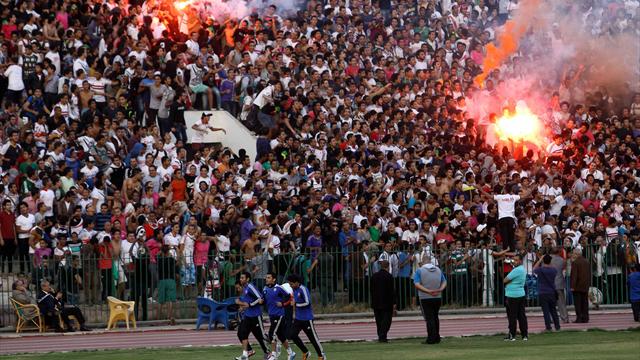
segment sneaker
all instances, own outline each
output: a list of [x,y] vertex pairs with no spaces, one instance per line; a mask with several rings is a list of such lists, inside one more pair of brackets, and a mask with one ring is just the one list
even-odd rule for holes
[[311,356],[310,352],[306,352],[308,353],[304,353],[302,356],[302,360],[310,360],[310,356]]
[[248,357],[247,357],[243,355],[240,356],[236,357],[235,356],[235,360],[248,360]]
[[526,341],[524,342],[528,341],[528,336],[523,336],[522,339],[522,341]]
[[295,360],[296,354],[297,353],[293,352],[289,355],[288,354],[287,360]]
[[516,338],[510,335],[509,335],[505,337],[504,340],[505,341],[516,341]]
[[318,360],[326,360],[326,356],[324,353],[319,356]]

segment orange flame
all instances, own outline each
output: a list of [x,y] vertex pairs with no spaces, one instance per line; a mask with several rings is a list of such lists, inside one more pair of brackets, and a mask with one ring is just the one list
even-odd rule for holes
[[533,20],[533,13],[536,11],[541,0],[527,0],[522,2],[516,17],[506,22],[503,29],[497,36],[496,42],[497,46],[493,43],[486,44],[486,53],[482,65],[483,72],[475,78],[474,82],[476,86],[483,87],[485,80],[492,71],[497,68],[518,50],[520,40],[526,32],[530,24]]
[[544,126],[541,121],[527,106],[524,102],[519,102],[513,114],[510,113],[509,110],[505,110],[503,116],[497,119],[495,125],[495,132],[497,137],[503,141],[513,140],[515,142],[528,142],[540,147],[544,142]]
[[175,9],[180,11],[183,10],[188,6],[192,4],[195,0],[185,0],[183,1],[175,2],[174,5]]

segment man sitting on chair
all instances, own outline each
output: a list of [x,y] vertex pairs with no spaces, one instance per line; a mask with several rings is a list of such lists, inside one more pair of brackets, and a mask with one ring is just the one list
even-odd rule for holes
[[[18,278],[12,285],[12,298],[17,302],[23,305],[31,304],[35,305],[36,303],[35,299],[29,295],[26,288],[24,280]],[[32,318],[36,315],[37,311],[33,308],[25,308],[24,313],[25,317]]]
[[55,292],[48,281],[43,281],[41,284],[41,289],[38,295],[38,306],[45,319],[47,325],[54,327],[56,332],[64,332],[64,329],[60,327],[59,315],[61,317],[69,332],[75,331],[71,325],[70,316],[74,316],[80,324],[80,331],[92,331],[85,326],[85,320],[81,311],[77,306],[69,306],[65,307],[62,301],[63,294],[60,292]]

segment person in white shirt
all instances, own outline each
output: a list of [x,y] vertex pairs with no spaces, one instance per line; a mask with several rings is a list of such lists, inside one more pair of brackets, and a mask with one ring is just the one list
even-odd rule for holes
[[566,201],[564,197],[563,192],[561,185],[561,178],[554,178],[553,183],[553,187],[548,189],[545,197],[549,199],[551,203],[551,207],[549,211],[550,215],[556,215],[556,216],[560,215],[561,209],[566,205]]
[[179,224],[174,224],[172,227],[170,232],[164,235],[163,240],[164,245],[167,245],[170,249],[170,253],[172,257],[177,258],[177,251],[180,245],[181,236],[179,233]]
[[6,96],[7,100],[11,101],[14,103],[18,103],[22,96],[22,92],[24,91],[25,87],[23,80],[23,70],[22,66],[16,64],[15,59],[10,59],[10,64],[5,71],[4,75],[8,80],[7,92]]
[[195,284],[195,265],[193,259],[196,237],[197,239],[197,231],[194,225],[189,224],[184,235],[180,238],[179,247],[179,252],[182,259],[182,265],[180,270],[181,276],[181,281],[182,285],[187,287],[185,290],[188,294],[190,287]]
[[52,183],[51,179],[48,178],[44,180],[44,185],[40,192],[40,201],[45,205],[46,209],[45,214],[44,212],[45,217],[53,217],[54,213],[53,214],[53,209],[55,198],[55,192],[51,189]]
[[97,174],[99,172],[99,168],[93,165],[95,160],[91,155],[87,160],[86,164],[82,169],[81,167],[80,172],[84,174],[87,178],[94,178]]
[[516,218],[515,213],[515,206],[516,202],[523,198],[527,198],[535,186],[529,189],[521,189],[520,195],[510,194],[506,191],[508,190],[506,186],[497,185],[494,191],[497,195],[492,195],[479,188],[479,191],[484,195],[493,199],[497,203],[498,211],[498,230],[502,239],[503,249],[515,249],[515,222]]
[[185,42],[185,44],[187,48],[187,52],[194,58],[199,56],[200,54],[200,47],[198,41],[198,33],[193,31],[190,35],[190,39]]
[[222,128],[216,128],[211,125],[209,120],[212,114],[203,112],[200,120],[195,123],[192,127],[194,134],[192,140],[193,145],[199,145],[207,142],[206,138],[209,132],[222,131],[226,134],[226,130]]
[[89,72],[89,65],[86,59],[87,59],[87,55],[85,50],[81,50],[80,53],[79,57],[74,61],[73,66],[73,74],[78,74],[78,70],[82,70],[84,74],[88,74]]
[[415,221],[409,221],[409,229],[405,230],[402,235],[402,241],[410,244],[413,245],[417,243],[419,238],[419,233],[417,229],[417,225]]

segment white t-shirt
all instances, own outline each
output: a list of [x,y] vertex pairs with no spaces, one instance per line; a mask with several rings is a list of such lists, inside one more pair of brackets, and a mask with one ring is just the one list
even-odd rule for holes
[[498,205],[498,211],[499,219],[510,217],[515,219],[515,203],[520,199],[520,195],[514,195],[509,194],[505,195],[494,195],[494,199]]
[[180,240],[180,244],[185,246],[184,247],[183,251],[184,261],[188,264],[192,264],[193,262],[193,256],[195,243],[195,239],[192,234],[191,236],[189,233],[185,233],[181,238]]
[[95,187],[94,188],[91,193],[91,198],[96,200],[96,208],[99,212],[99,210],[101,206],[106,200],[106,196],[104,190],[101,190]]
[[47,217],[52,217],[53,215],[53,206],[55,198],[55,194],[53,190],[49,189],[47,190],[44,189],[40,190],[40,200],[44,203],[47,208],[47,209],[44,215]]
[[14,91],[21,91],[25,88],[23,80],[23,74],[22,67],[18,65],[13,64],[8,67],[4,72],[4,76],[8,78],[8,85],[7,89]]
[[127,240],[121,242],[121,257],[124,264],[127,264],[132,262],[133,260],[131,256],[130,257],[130,253],[131,247],[136,243],[131,243]]
[[85,166],[79,170],[83,174],[88,178],[94,178],[97,174],[99,171],[98,167],[94,166],[90,168],[87,166]]
[[[31,231],[35,225],[35,216],[32,214],[27,214],[26,216],[23,215],[19,215],[16,219],[16,227],[20,229],[22,231]],[[30,233],[20,233],[22,234],[18,234],[18,238],[23,239],[27,239],[30,237]]]
[[223,235],[218,235],[216,238],[216,245],[219,252],[228,252],[230,249],[230,239],[227,237]]
[[552,200],[555,200],[555,203],[552,203],[549,211],[550,215],[556,215],[556,216],[560,215],[562,207],[564,207],[566,204],[561,188],[550,188],[547,192],[547,196],[552,197]]
[[274,87],[273,85],[269,85],[260,92],[253,102],[253,104],[257,106],[262,109],[265,105],[273,101],[273,93]]
[[408,242],[410,244],[415,244],[418,240],[419,236],[419,232],[417,230],[415,231],[405,230],[402,235],[402,241]]
[[174,236],[170,231],[168,234],[164,235],[163,239],[164,245],[171,247],[171,248],[170,252],[173,257],[176,257],[176,252],[175,248],[177,248],[180,244],[180,235],[176,235]]

